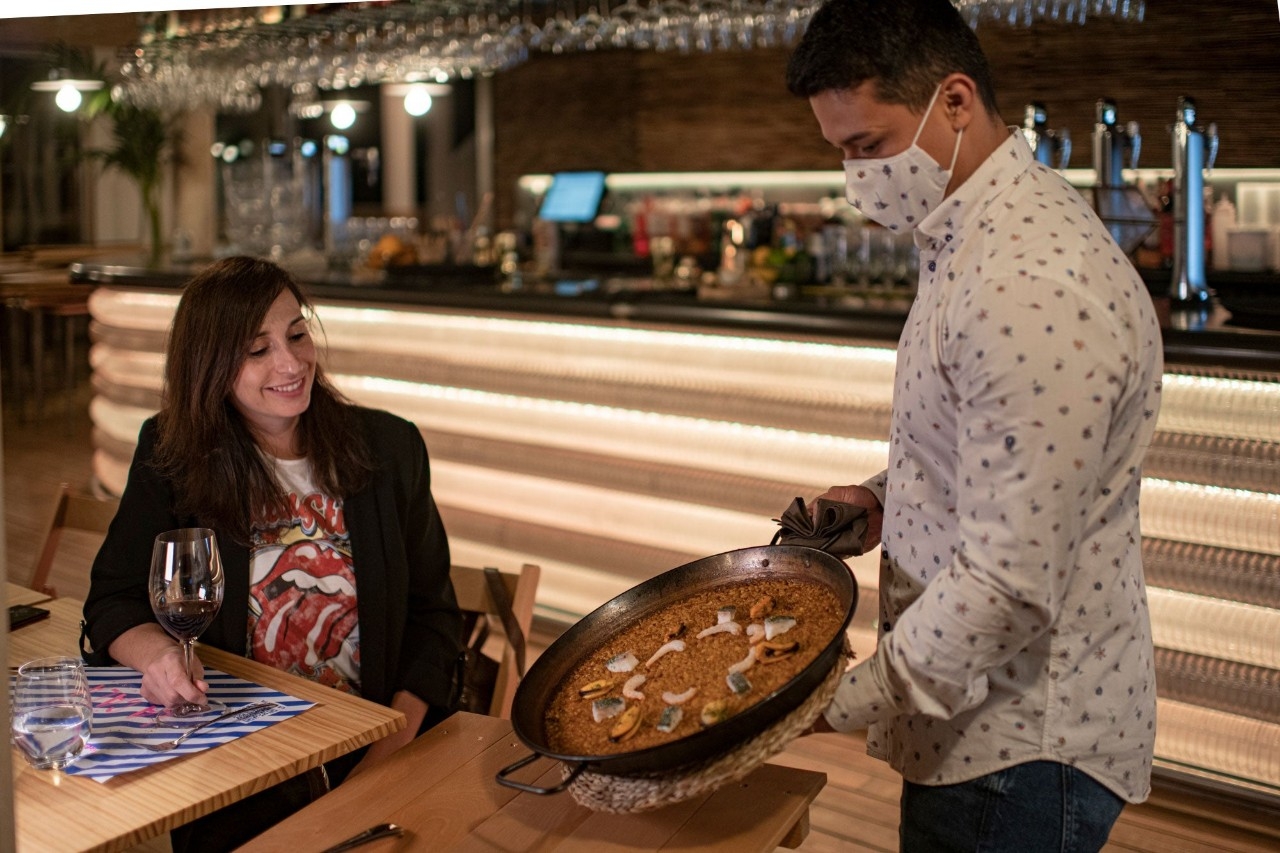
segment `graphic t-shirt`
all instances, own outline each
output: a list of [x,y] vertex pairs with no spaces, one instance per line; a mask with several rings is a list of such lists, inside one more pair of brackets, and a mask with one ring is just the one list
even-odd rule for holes
[[254,510],[250,555],[250,591],[246,649],[250,658],[273,667],[351,693],[360,693],[359,632],[355,573],[342,502],[323,494],[315,486],[309,461],[269,459],[288,497],[289,512]]

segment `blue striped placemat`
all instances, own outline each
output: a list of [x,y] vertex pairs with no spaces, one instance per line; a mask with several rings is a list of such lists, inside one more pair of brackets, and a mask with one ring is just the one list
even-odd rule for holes
[[208,696],[230,709],[264,701],[276,702],[277,708],[251,715],[251,720],[235,717],[220,721],[195,734],[181,745],[167,752],[152,752],[136,744],[143,741],[160,742],[176,738],[184,729],[157,726],[155,718],[162,708],[147,702],[140,695],[141,673],[122,667],[86,667],[93,704],[92,733],[83,753],[65,772],[103,782],[121,774],[208,749],[233,740],[299,714],[315,704],[216,670],[206,669],[203,677],[209,684]]

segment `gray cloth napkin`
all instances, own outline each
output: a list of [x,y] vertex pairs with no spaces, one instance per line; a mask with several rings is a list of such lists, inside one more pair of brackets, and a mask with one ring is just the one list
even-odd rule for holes
[[867,509],[847,503],[820,498],[816,502],[812,516],[802,497],[797,497],[777,521],[780,527],[773,539],[773,544],[796,545],[820,549],[840,558],[861,555],[863,551],[862,542],[868,526]]

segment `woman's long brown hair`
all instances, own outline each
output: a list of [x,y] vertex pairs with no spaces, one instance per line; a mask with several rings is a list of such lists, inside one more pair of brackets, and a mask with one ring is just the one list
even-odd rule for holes
[[[157,469],[174,483],[179,513],[191,515],[244,545],[249,542],[252,509],[287,509],[287,497],[260,452],[248,426],[231,401],[232,388],[269,308],[284,290],[291,292],[310,321],[314,309],[290,274],[271,262],[248,257],[232,257],[216,262],[192,278],[185,287],[167,341],[163,400],[158,422]],[[372,468],[369,451],[355,427],[353,407],[330,383],[317,361],[309,408],[299,417],[298,450],[311,461],[316,485],[333,498],[348,498],[366,484]]]

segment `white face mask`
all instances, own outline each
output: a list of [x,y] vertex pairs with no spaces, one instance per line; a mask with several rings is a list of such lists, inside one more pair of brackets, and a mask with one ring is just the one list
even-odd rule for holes
[[944,169],[916,144],[940,91],[939,85],[930,101],[910,146],[898,154],[887,158],[843,160],[846,179],[846,197],[850,204],[869,218],[896,232],[913,230],[926,216],[942,202],[957,159],[963,128],[958,133],[950,167]]

